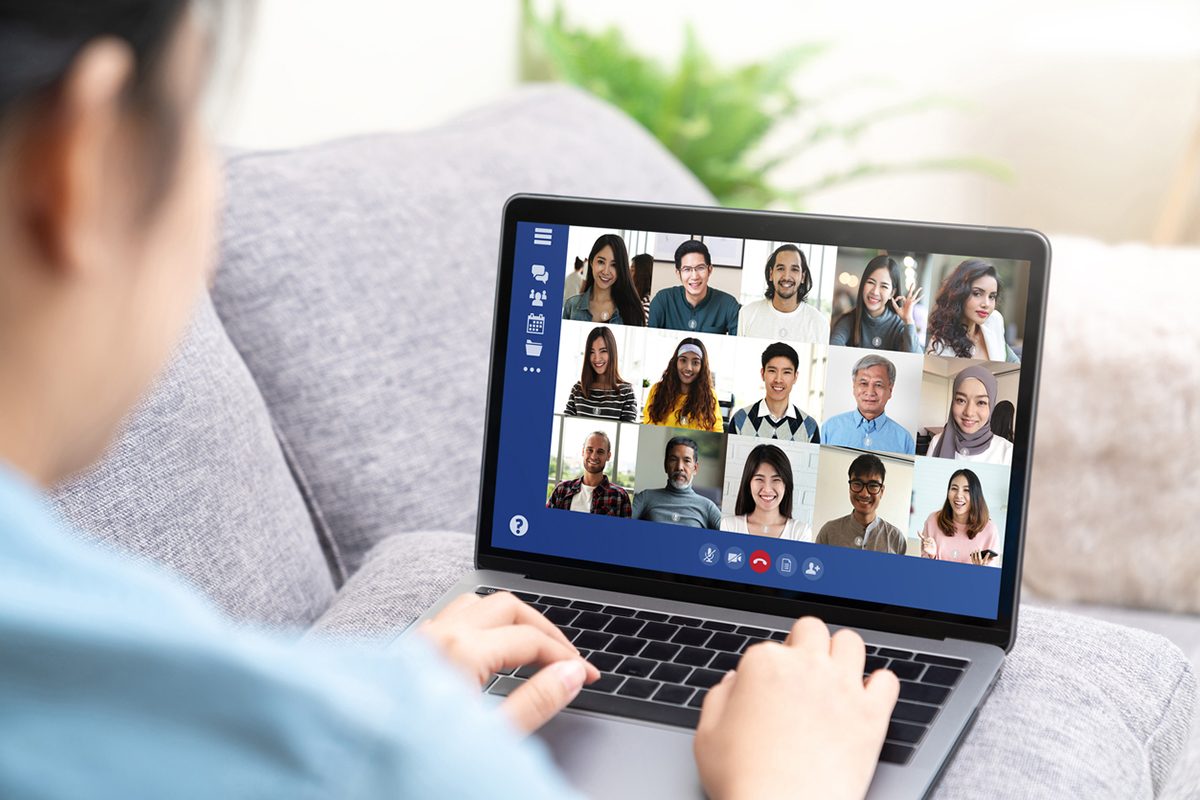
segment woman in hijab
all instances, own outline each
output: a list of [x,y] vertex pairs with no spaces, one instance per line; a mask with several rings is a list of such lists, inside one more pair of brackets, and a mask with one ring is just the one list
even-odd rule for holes
[[997,385],[994,375],[983,366],[970,366],[958,373],[953,383],[953,396],[946,426],[930,443],[928,456],[986,463],[1011,465],[1013,443],[1000,436],[994,435],[990,423],[993,409],[996,404]]

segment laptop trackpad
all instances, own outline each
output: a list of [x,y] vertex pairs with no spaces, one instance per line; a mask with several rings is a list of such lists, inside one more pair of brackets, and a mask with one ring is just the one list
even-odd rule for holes
[[693,757],[691,732],[566,711],[544,726],[538,734],[571,784],[589,797],[653,798],[703,796]]

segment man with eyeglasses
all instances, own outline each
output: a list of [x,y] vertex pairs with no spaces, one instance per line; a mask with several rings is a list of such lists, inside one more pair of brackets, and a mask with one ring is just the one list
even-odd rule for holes
[[822,544],[904,555],[907,548],[905,536],[900,529],[877,516],[878,506],[884,495],[886,470],[882,461],[872,454],[861,454],[851,464],[848,471],[849,483],[849,496],[853,509],[849,515],[829,521],[823,525],[815,540],[816,544]]
[[662,289],[651,300],[647,327],[675,329],[702,333],[736,335],[740,306],[734,296],[708,286],[712,271],[711,256],[705,244],[698,240],[689,240],[682,243],[675,252],[676,273],[682,285]]

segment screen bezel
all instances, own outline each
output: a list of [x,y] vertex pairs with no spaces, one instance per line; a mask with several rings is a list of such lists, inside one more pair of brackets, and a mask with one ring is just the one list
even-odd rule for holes
[[[968,639],[1011,648],[1015,635],[1032,459],[1032,448],[1050,263],[1050,244],[1043,234],[1034,230],[840,217],[536,195],[514,195],[505,203],[497,280],[475,553],[477,568],[519,573],[529,578],[785,616],[817,615],[831,623],[926,637]],[[740,238],[1022,260],[1030,262],[1026,315],[1010,483],[1009,507],[997,618],[993,620],[673,574],[644,569],[508,550],[492,545],[493,494],[490,490],[498,468],[500,423],[518,222],[698,234]]]

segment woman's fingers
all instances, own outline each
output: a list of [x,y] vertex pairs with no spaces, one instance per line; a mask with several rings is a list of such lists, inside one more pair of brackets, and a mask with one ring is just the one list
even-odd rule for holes
[[795,622],[789,634],[787,641],[788,646],[816,649],[821,652],[828,652],[830,644],[830,633],[825,623],[814,617],[802,617]]
[[713,729],[720,724],[729,695],[736,680],[736,674],[735,670],[729,670],[717,684],[710,688],[703,702],[697,732]]
[[572,650],[572,655],[579,654],[562,632],[540,613],[508,592],[498,592],[484,598],[476,604],[459,612],[472,624],[478,627],[488,628],[506,625],[529,625],[539,629],[547,635],[559,641]]
[[[487,629],[474,634],[464,646],[473,651],[474,660],[488,675],[504,668],[518,667],[529,664],[546,664],[563,660],[580,660],[579,653],[573,646],[547,635],[537,627],[521,624]],[[586,677],[593,680],[600,676],[593,665],[584,661]]]
[[888,669],[881,669],[873,672],[868,678],[865,684],[865,689],[872,702],[889,714],[896,704],[900,687],[898,677]]
[[500,706],[519,729],[528,732],[534,731],[550,719],[569,703],[579,692],[587,678],[587,662],[576,658],[556,662],[541,670],[518,688]]
[[834,662],[854,675],[856,680],[862,674],[865,664],[865,645],[860,635],[856,632],[847,628],[842,628],[831,637],[830,650],[831,657]]

